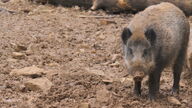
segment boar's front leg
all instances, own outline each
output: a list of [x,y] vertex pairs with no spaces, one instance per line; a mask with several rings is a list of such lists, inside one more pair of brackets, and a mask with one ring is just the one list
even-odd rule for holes
[[[182,51],[180,51],[178,56],[173,67],[173,71],[174,81],[172,90],[172,94],[178,94],[179,92],[179,86],[180,78],[182,71],[185,59],[186,51],[186,47],[185,47],[180,50]],[[186,44],[185,46],[187,46]]]
[[149,77],[149,96],[150,100],[155,100],[156,96],[159,91],[160,83],[160,79],[161,73],[163,70],[163,66],[159,66],[161,65],[157,66],[156,67],[150,74]]
[[134,86],[134,94],[137,96],[141,96],[141,81],[134,81],[135,85]]

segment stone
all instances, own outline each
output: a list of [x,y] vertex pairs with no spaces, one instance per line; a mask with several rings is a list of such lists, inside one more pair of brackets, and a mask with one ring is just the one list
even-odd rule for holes
[[174,97],[168,97],[168,102],[172,104],[179,105],[181,105],[181,102],[177,99]]
[[12,54],[13,58],[18,59],[24,58],[25,56],[25,54],[23,53],[17,52],[13,52]]
[[113,83],[113,80],[111,79],[103,79],[102,81],[104,82],[102,83],[109,84]]
[[77,107],[80,108],[91,108],[89,103],[82,103]]
[[85,52],[85,49],[80,49],[80,52],[83,53]]
[[11,63],[13,62],[17,62],[17,59],[9,58],[6,60]]
[[119,79],[122,84],[123,82],[123,84],[127,86],[125,87],[129,87],[133,86],[134,83],[133,78],[125,77],[123,78],[121,78]]
[[183,103],[187,104],[188,102],[189,101],[185,99],[181,101],[183,102],[181,103]]
[[114,54],[112,57],[112,62],[115,62],[120,55],[118,54]]
[[95,75],[105,76],[105,73],[101,70],[92,69],[88,68],[86,68],[84,69],[90,73],[97,74]]
[[48,66],[53,67],[59,66],[59,64],[57,63],[49,63]]
[[47,78],[43,77],[45,78],[41,78],[31,79],[29,80],[24,83],[25,87],[27,90],[36,91],[40,91],[47,92],[49,89],[50,91],[50,89],[52,86],[53,85],[51,81],[50,82]]
[[100,20],[100,24],[102,25],[115,24],[117,23],[115,21],[107,20]]
[[10,73],[10,75],[21,76],[25,76],[34,77],[32,78],[37,77],[38,77],[43,75],[47,73],[44,69],[39,68],[35,66],[30,66],[32,67],[26,67],[19,69],[13,69]]
[[136,100],[137,101],[133,101],[132,100],[131,105],[135,105],[140,104],[140,102]]
[[25,51],[27,50],[27,47],[25,45],[13,43],[10,43],[12,47],[16,52]]
[[99,34],[97,37],[98,40],[104,40],[106,37],[107,36],[103,34]]
[[109,65],[112,67],[119,67],[120,65],[120,64],[117,60],[116,62]]
[[27,47],[23,45],[18,45],[15,47],[15,51],[19,52],[20,51],[26,51],[27,49]]

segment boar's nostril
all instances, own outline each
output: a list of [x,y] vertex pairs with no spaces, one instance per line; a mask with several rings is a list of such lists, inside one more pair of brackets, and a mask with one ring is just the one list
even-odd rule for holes
[[134,80],[139,81],[141,81],[143,79],[145,74],[143,73],[145,72],[141,72],[137,71],[136,73],[135,71]]
[[142,81],[143,77],[137,76],[133,78],[135,82],[136,81]]

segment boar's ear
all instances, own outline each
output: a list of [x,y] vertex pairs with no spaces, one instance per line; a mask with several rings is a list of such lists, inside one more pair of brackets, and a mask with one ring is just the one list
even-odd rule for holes
[[127,40],[129,39],[132,34],[129,28],[124,28],[124,29],[121,35],[121,38],[123,42],[123,44],[126,44]]
[[152,29],[148,29],[145,33],[145,35],[148,41],[149,40],[152,46],[153,45],[154,45],[156,38],[156,34],[154,30]]

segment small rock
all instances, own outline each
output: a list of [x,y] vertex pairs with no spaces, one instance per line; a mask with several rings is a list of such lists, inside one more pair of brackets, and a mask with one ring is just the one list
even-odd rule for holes
[[44,69],[39,68],[35,66],[30,66],[32,67],[26,67],[19,69],[13,69],[10,74],[11,75],[12,75],[21,76],[19,75],[34,77],[32,78],[37,77],[38,77],[43,75],[47,73],[46,72]]
[[40,91],[38,90],[45,92],[47,92],[49,89],[50,91],[50,89],[52,86],[53,85],[51,81],[50,81],[46,78],[37,78],[35,79],[31,79],[25,82],[24,84],[26,88],[27,89],[33,91]]
[[101,31],[97,31],[96,33],[95,31],[95,36],[97,36],[101,35]]
[[103,32],[99,30],[100,31],[95,32],[95,36],[97,36],[97,40],[103,40],[107,37],[103,34]]
[[107,37],[106,36],[102,34],[100,35],[99,35],[97,39],[102,40],[103,40]]
[[132,82],[134,82],[133,79],[134,78],[130,78],[126,77],[127,78],[121,78],[118,80],[122,83],[124,83],[122,84],[126,86],[124,87],[132,87],[134,83]]
[[123,83],[124,82],[133,82],[133,78],[129,78],[128,77],[124,78],[122,78],[119,80]]
[[9,58],[6,60],[9,62],[17,62],[17,59]]
[[119,56],[119,54],[114,54],[112,57],[112,62],[115,62]]
[[8,103],[13,103],[18,101],[15,99],[11,99],[7,98],[9,99],[3,99],[3,102]]
[[103,71],[102,70],[98,70],[87,68],[85,68],[88,72],[93,73],[97,75],[105,76],[103,75],[105,75]]
[[82,103],[77,107],[80,108],[91,108],[89,103]]
[[115,24],[117,23],[115,21],[107,20],[100,20],[100,24],[102,25]]
[[13,52],[12,54],[13,58],[18,59],[24,58],[25,56],[25,54],[23,53],[17,52]]
[[105,79],[101,81],[105,82],[103,83],[109,84],[113,82],[113,80],[111,79]]
[[23,51],[27,50],[27,47],[23,45],[17,45],[15,48],[15,50],[16,52]]
[[133,101],[132,103],[131,101],[131,105],[137,105],[141,102],[137,101]]
[[80,52],[83,53],[85,52],[85,49],[80,49]]
[[49,63],[48,66],[52,67],[59,66],[59,64],[57,63]]
[[27,47],[23,45],[19,45],[15,43],[10,43],[15,51],[18,52],[27,50]]
[[181,102],[177,99],[174,97],[168,97],[168,102],[176,105],[181,105]]
[[188,102],[189,101],[185,99],[181,101],[184,103],[187,104]]
[[27,49],[29,50],[25,51],[26,55],[28,56],[33,54],[34,53],[31,49]]
[[112,62],[108,61],[104,63],[102,64],[104,65],[108,65]]
[[16,89],[17,91],[26,92],[25,85],[24,84],[20,84],[16,86]]
[[114,63],[110,64],[111,67],[119,67],[120,63],[117,61]]

